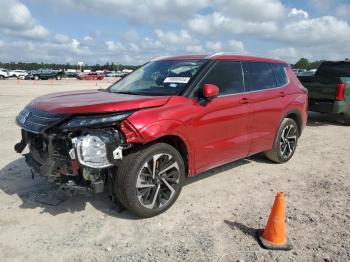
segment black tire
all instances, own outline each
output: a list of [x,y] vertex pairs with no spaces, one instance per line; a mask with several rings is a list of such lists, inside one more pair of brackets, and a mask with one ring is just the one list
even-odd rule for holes
[[[140,217],[151,217],[159,214],[171,207],[178,197],[181,191],[185,174],[185,166],[182,158],[179,152],[173,147],[165,143],[155,143],[137,149],[124,157],[121,164],[118,169],[114,187],[118,199],[126,209]],[[161,172],[152,179],[153,165],[149,165],[155,162]],[[164,173],[160,170],[165,170],[167,167],[176,165]],[[148,200],[152,200],[151,204],[146,204]],[[148,181],[141,183],[141,178]],[[163,163],[167,164],[162,168]],[[173,190],[166,185],[167,183]],[[146,162],[148,166],[145,168]],[[144,185],[148,187],[143,188]],[[163,182],[165,180],[168,182]]]
[[35,80],[39,80],[40,79],[38,75],[34,75],[33,78]]
[[61,75],[57,75],[56,78],[56,80],[61,80],[62,78],[62,76]]
[[[273,146],[272,150],[265,152],[265,156],[270,160],[277,163],[284,163],[290,160],[294,154],[296,149],[299,136],[298,126],[294,120],[289,118],[285,118],[282,122],[277,133]],[[287,140],[286,135],[290,137]]]
[[350,126],[350,115],[344,115],[344,125],[346,126]]
[[0,75],[0,80],[3,80],[4,78],[4,76],[2,75]]

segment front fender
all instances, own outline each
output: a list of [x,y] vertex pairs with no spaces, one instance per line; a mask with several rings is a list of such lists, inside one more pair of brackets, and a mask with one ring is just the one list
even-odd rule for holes
[[160,137],[172,135],[177,136],[184,140],[187,140],[185,133],[186,129],[185,125],[181,121],[175,120],[162,120],[153,123],[149,125],[142,128],[139,132],[145,142],[146,143],[147,143],[160,138]]
[[182,140],[185,146],[186,146],[186,150],[188,155],[188,175],[191,176],[194,174],[194,152],[192,144],[189,138],[186,134],[188,134],[188,128],[186,124],[180,121],[168,119],[169,120],[163,120],[155,122],[138,130],[138,132],[142,138],[143,145],[160,139],[164,137],[170,136],[174,136]]

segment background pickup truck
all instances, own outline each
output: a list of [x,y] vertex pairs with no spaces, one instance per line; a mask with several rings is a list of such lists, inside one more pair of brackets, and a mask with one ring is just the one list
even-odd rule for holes
[[40,69],[32,73],[32,78],[35,80],[40,80],[38,79],[45,80],[50,79],[55,78],[53,79],[61,80],[63,76],[63,72],[62,71],[58,71],[49,69]]
[[300,81],[309,91],[309,111],[325,113],[329,113],[342,114],[344,117],[344,122],[346,125],[350,125],[350,61],[345,60],[345,61],[332,62],[328,61],[322,63],[316,72],[314,76],[300,76],[298,77]]

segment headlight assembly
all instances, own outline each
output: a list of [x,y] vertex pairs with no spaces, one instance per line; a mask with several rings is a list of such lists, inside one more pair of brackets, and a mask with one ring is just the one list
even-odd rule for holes
[[73,158],[77,158],[80,164],[87,167],[96,168],[106,168],[112,166],[115,162],[117,160],[122,158],[121,148],[116,138],[110,134],[101,132],[93,133],[78,137],[72,139],[72,143],[74,147],[75,151]]
[[61,127],[63,127],[63,129],[72,129],[85,127],[102,126],[100,127],[107,126],[111,126],[125,119],[133,113],[131,112],[124,112],[126,113],[116,114],[91,115],[81,116],[77,116],[72,119]]

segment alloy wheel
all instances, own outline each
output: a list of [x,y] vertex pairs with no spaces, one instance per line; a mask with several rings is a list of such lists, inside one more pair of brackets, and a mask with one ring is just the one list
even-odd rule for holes
[[168,203],[174,196],[176,192],[176,189],[180,181],[180,172],[179,165],[176,161],[172,156],[168,154],[163,153],[161,154],[155,154],[152,158],[145,162],[140,170],[137,178],[136,185],[137,196],[140,203],[145,207],[149,209],[157,209],[162,207]]
[[293,125],[287,125],[283,130],[281,135],[280,142],[280,152],[284,159],[285,158],[286,159],[290,157],[293,153],[296,147],[297,141],[297,130],[295,126]]

